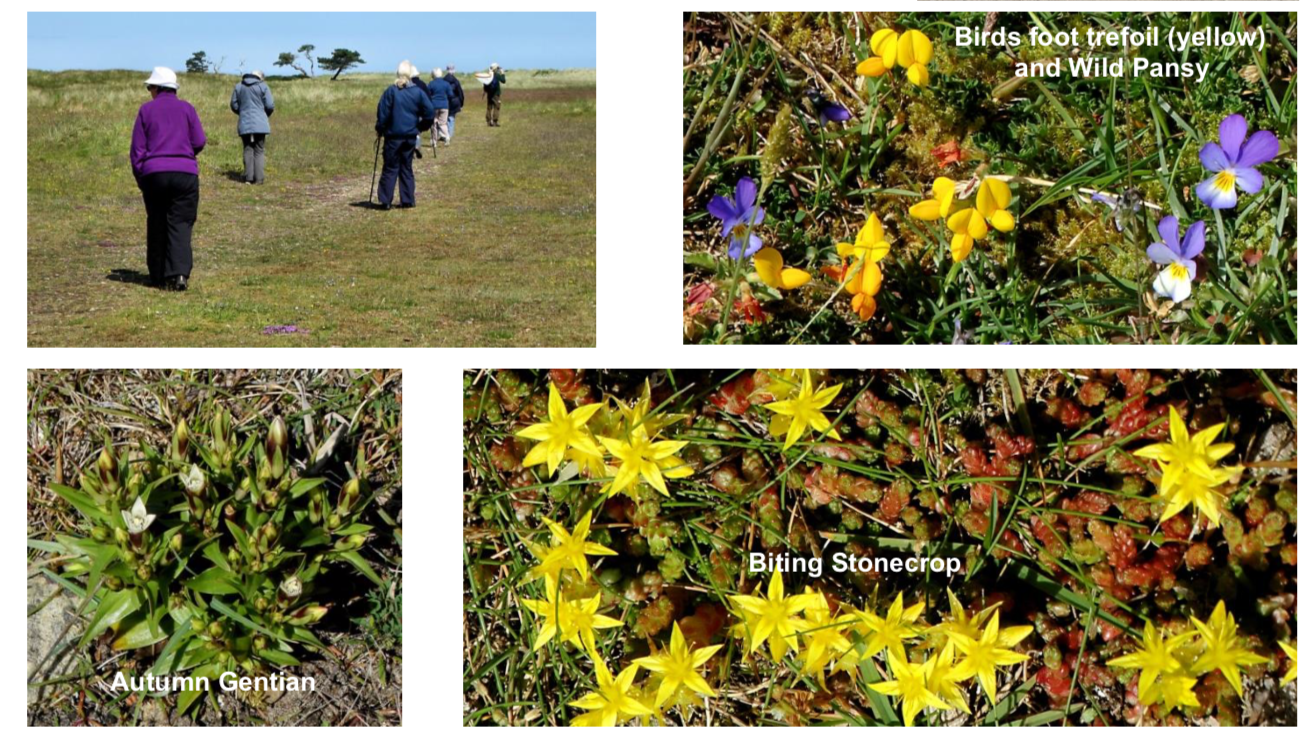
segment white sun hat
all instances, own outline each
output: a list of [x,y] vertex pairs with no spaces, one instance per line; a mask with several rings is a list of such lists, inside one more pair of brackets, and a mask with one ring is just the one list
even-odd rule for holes
[[172,69],[161,66],[154,67],[151,77],[143,83],[148,86],[155,86],[177,90],[178,88],[177,75]]
[[252,75],[256,77],[262,81],[265,79],[265,75],[263,71],[256,69],[251,72]]

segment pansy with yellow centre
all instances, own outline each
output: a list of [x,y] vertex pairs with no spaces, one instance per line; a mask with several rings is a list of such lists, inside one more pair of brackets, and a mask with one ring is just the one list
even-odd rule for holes
[[[837,251],[842,260],[843,279],[847,281],[844,288],[852,295],[851,308],[865,321],[870,320],[877,308],[875,297],[879,291],[884,277],[878,264],[890,251],[890,245],[876,213],[870,213],[854,244],[842,242],[837,245]],[[855,265],[847,269],[844,262],[848,258],[855,259]],[[850,273],[858,267],[858,272]]]
[[515,436],[539,442],[528,453],[522,461],[523,467],[528,468],[543,462],[547,464],[549,474],[553,476],[569,448],[577,449],[589,454],[600,454],[586,427],[587,422],[604,404],[598,403],[581,406],[571,412],[567,410],[556,386],[553,382],[549,385],[548,421],[532,425],[516,433]]
[[795,268],[785,267],[780,253],[771,246],[760,250],[753,258],[756,271],[761,281],[766,285],[778,290],[791,290],[806,284],[811,280],[811,276],[808,272]]
[[807,368],[803,373],[802,384],[799,392],[794,397],[768,404],[764,407],[778,415],[771,424],[770,431],[776,433],[781,427],[778,417],[787,418],[786,434],[783,449],[787,449],[793,445],[810,429],[840,441],[840,437],[835,428],[835,424],[830,424],[821,410],[832,402],[841,391],[843,384],[839,384],[814,391],[810,372]]
[[775,569],[771,577],[766,598],[737,594],[729,596],[731,600],[744,614],[745,636],[750,637],[749,652],[754,652],[767,641],[770,653],[775,662],[780,662],[789,650],[800,650],[796,632],[803,628],[803,620],[795,616],[814,603],[815,594],[805,594],[786,596],[780,570]]
[[587,511],[571,533],[560,524],[543,515],[542,519],[550,531],[554,544],[548,549],[527,542],[529,549],[541,562],[529,571],[529,580],[545,577],[557,577],[562,570],[570,567],[576,570],[585,582],[590,576],[590,570],[586,559],[586,555],[618,555],[615,551],[597,543],[587,541],[589,534],[592,516],[591,511]]

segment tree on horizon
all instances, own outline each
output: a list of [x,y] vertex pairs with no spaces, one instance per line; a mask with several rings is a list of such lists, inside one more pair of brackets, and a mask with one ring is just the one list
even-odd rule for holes
[[366,63],[362,58],[359,52],[342,48],[336,48],[330,57],[318,57],[318,63],[321,68],[327,71],[335,70],[335,73],[331,79],[335,81],[343,71],[355,66]]

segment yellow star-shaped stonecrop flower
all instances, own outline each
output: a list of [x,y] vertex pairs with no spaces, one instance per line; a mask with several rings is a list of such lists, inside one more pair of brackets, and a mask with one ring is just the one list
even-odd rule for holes
[[894,680],[869,684],[869,688],[882,694],[901,698],[903,722],[906,727],[912,726],[916,717],[924,708],[931,707],[944,710],[951,708],[942,698],[932,693],[928,687],[928,675],[934,671],[938,656],[934,656],[921,664],[910,663],[901,657],[893,653],[889,660]]
[[618,555],[615,551],[600,544],[586,541],[589,535],[592,516],[589,510],[578,523],[571,533],[560,524],[543,515],[542,519],[551,533],[553,544],[550,548],[543,548],[538,545],[525,542],[534,556],[541,561],[529,571],[529,581],[544,577],[557,578],[562,570],[571,567],[581,575],[584,581],[590,578],[590,570],[586,559],[586,555]]
[[634,663],[626,667],[617,677],[613,676],[602,661],[596,659],[597,690],[589,693],[579,700],[568,703],[573,707],[589,710],[571,721],[571,726],[613,727],[620,721],[652,715],[654,710],[631,694],[632,684],[639,666]]
[[952,590],[948,588],[947,593],[950,610],[950,617],[931,627],[928,632],[946,635],[953,633],[963,637],[978,639],[983,635],[984,621],[1000,604],[995,602],[970,616]]
[[1192,632],[1187,632],[1166,639],[1149,620],[1145,624],[1142,637],[1139,641],[1139,650],[1111,660],[1106,664],[1115,667],[1140,669],[1138,684],[1138,695],[1146,693],[1154,684],[1158,677],[1180,671],[1183,667],[1182,663],[1173,653],[1194,637]]
[[1255,665],[1268,662],[1268,658],[1243,649],[1237,634],[1237,626],[1235,620],[1226,610],[1224,602],[1220,600],[1207,621],[1203,623],[1195,617],[1191,619],[1204,644],[1204,650],[1193,666],[1193,671],[1198,675],[1217,669],[1221,672],[1240,697],[1243,693],[1240,674],[1242,666]]
[[1290,660],[1290,665],[1287,670],[1280,683],[1281,686],[1285,686],[1292,681],[1296,680],[1297,676],[1297,649],[1285,642],[1279,641],[1279,645]]
[[598,403],[585,405],[568,412],[555,384],[549,385],[548,421],[532,425],[516,433],[515,436],[537,441],[522,461],[523,468],[531,467],[543,462],[547,464],[549,474],[553,476],[568,450],[576,449],[588,454],[601,455],[586,427],[587,422],[604,404]]
[[879,616],[871,602],[866,610],[853,610],[852,613],[859,618],[865,631],[861,632],[864,644],[861,659],[872,658],[887,649],[891,655],[897,656],[902,660],[907,659],[903,642],[920,634],[921,630],[915,624],[925,607],[924,602],[920,602],[906,609],[903,604],[903,593],[899,593],[885,616]]
[[679,625],[675,620],[670,641],[665,650],[658,654],[638,659],[633,662],[662,677],[653,707],[663,708],[679,687],[684,686],[702,695],[712,697],[718,696],[697,669],[709,660],[723,645],[713,645],[691,651],[688,647]]
[[622,621],[596,614],[602,594],[597,593],[588,599],[558,600],[558,582],[552,577],[546,577],[546,600],[522,599],[524,606],[542,618],[539,635],[533,647],[533,651],[542,649],[557,634],[562,640],[570,643],[592,655],[596,655],[595,630],[623,627]]
[[995,667],[1023,663],[1028,659],[1025,655],[1008,649],[1016,645],[1034,630],[1031,625],[1010,627],[1003,630],[999,628],[999,614],[994,614],[978,640],[948,632],[948,637],[963,655],[953,670],[952,675],[955,679],[975,678],[983,687],[990,701],[995,705],[996,699]]
[[822,592],[814,592],[807,585],[805,595],[813,595],[812,603],[803,611],[804,617],[800,622],[801,637],[805,645],[801,655],[804,674],[815,676],[820,686],[826,688],[825,668],[834,658],[839,659],[848,652],[855,653],[847,633],[856,620],[846,614],[833,614],[826,598]]
[[816,392],[813,387],[810,371],[807,369],[803,371],[801,388],[795,397],[767,404],[766,408],[778,415],[771,426],[771,431],[776,432],[780,430],[779,416],[787,419],[786,436],[783,449],[787,449],[794,445],[810,428],[840,442],[840,437],[834,426],[829,423],[822,410],[831,403],[840,392],[844,384],[821,388]]
[[1208,478],[1216,464],[1235,449],[1232,443],[1211,444],[1224,431],[1225,423],[1216,424],[1193,435],[1189,434],[1186,424],[1174,406],[1169,406],[1170,441],[1153,444],[1134,451],[1133,455],[1159,462],[1162,467],[1162,477],[1158,486],[1161,496],[1167,496],[1180,481],[1184,473],[1188,472]]
[[786,596],[780,570],[774,570],[768,587],[767,598],[737,594],[729,597],[743,613],[743,622],[737,626],[745,626],[742,634],[750,639],[749,652],[753,652],[767,641],[772,659],[778,663],[789,649],[799,650],[797,631],[803,627],[803,621],[794,616],[813,604],[817,594],[805,594]]
[[[646,425],[640,424],[630,428],[627,440],[621,440],[600,436],[600,441],[613,457],[620,462],[613,481],[604,489],[608,497],[627,491],[640,479],[644,480],[663,495],[670,495],[665,482],[666,472],[662,462],[674,457],[689,442],[671,440],[653,441],[648,435]],[[671,478],[684,477],[691,474],[691,469],[675,458],[668,463],[669,469],[667,476]]]

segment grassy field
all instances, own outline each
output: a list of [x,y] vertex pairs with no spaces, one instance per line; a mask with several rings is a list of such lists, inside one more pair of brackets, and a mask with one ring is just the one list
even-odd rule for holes
[[[499,130],[485,126],[480,88],[469,76],[468,99],[453,146],[415,162],[419,208],[381,213],[367,208],[376,101],[390,76],[349,74],[339,80],[269,79],[277,105],[267,146],[267,185],[256,188],[241,184],[241,146],[228,102],[236,75],[182,76],[179,95],[196,106],[210,141],[200,161],[202,201],[193,241],[195,261],[191,291],[177,295],[146,286],[144,208],[127,160],[134,114],[147,97],[139,71],[28,73],[28,342],[35,346],[453,346],[594,345],[595,337],[595,71],[509,72]],[[296,333],[265,335],[266,326],[298,326]]]

